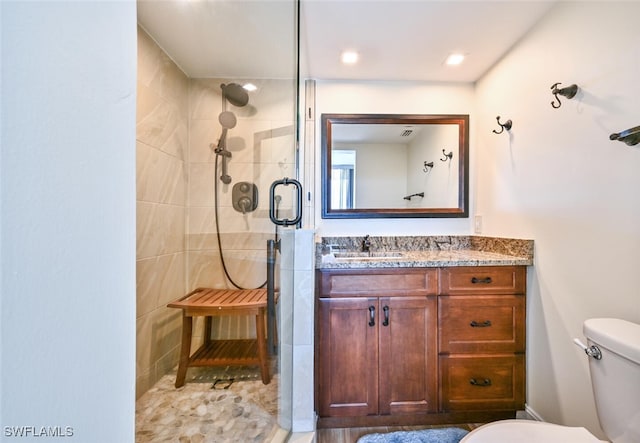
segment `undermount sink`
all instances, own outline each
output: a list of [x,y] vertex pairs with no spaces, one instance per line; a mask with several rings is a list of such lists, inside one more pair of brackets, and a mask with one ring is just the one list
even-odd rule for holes
[[347,252],[335,253],[334,255],[336,259],[351,260],[382,260],[392,258],[398,258],[403,257],[403,253],[399,252],[383,251],[372,251],[370,252]]

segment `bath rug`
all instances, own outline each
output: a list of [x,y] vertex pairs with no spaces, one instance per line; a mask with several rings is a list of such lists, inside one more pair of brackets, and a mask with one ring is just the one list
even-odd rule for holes
[[427,429],[412,431],[399,431],[387,433],[380,433],[370,434],[360,437],[356,443],[458,443],[469,431],[459,428],[453,427],[451,428],[445,428]]

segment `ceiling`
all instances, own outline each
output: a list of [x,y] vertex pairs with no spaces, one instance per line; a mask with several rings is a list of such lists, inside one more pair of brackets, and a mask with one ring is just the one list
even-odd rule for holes
[[[306,78],[323,79],[357,79],[465,82],[475,82],[486,72],[553,7],[557,0],[447,1],[419,0],[300,0],[301,75]],[[295,40],[293,0],[138,0],[138,22],[191,78],[211,77],[243,79],[276,78],[292,78]],[[341,65],[340,53],[347,49],[358,51],[361,61],[354,66]],[[466,56],[464,63],[456,67],[444,66],[444,60],[451,52],[463,52]]]

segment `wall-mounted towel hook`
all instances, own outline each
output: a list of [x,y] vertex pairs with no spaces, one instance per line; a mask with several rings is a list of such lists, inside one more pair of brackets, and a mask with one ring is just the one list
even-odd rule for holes
[[510,131],[512,127],[512,122],[509,118],[504,124],[500,123],[500,116],[496,116],[497,124],[501,127],[500,131],[493,130],[492,132],[497,133],[495,134],[500,134],[505,130]]
[[427,173],[434,167],[434,163],[432,162],[427,162],[425,161],[424,163],[423,172]]
[[619,133],[614,133],[609,136],[610,140],[617,140],[622,142],[630,146],[633,146],[640,143],[640,126],[628,129]]
[[452,159],[453,157],[453,152],[451,151],[448,153],[446,153],[445,149],[442,149],[442,150],[444,157],[445,158],[441,158],[440,161],[445,162]]
[[553,100],[551,103],[552,107],[557,109],[561,106],[561,102],[558,95],[562,95],[568,99],[572,99],[576,94],[579,87],[575,84],[564,88],[560,88],[556,87],[562,83],[556,83],[551,86],[552,93],[557,101],[557,106]]

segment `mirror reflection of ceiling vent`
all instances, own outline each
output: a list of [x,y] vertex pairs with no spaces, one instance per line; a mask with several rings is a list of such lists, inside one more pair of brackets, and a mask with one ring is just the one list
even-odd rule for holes
[[414,130],[409,129],[405,129],[401,134],[402,137],[407,137],[411,135],[413,131]]

